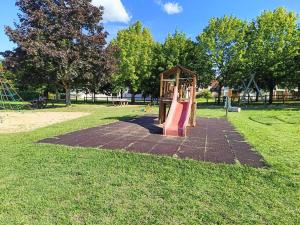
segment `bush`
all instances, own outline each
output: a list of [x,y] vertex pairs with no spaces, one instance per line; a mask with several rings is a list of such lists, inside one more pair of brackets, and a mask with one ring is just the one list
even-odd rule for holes
[[197,96],[197,97],[201,97],[206,99],[206,100],[208,104],[208,100],[212,98],[212,93],[207,89],[205,89],[201,91]]

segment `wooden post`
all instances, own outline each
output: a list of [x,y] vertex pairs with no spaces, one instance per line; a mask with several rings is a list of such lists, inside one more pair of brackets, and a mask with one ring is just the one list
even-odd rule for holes
[[161,124],[165,122],[165,105],[162,100],[160,100],[159,107],[159,124]]
[[181,72],[180,69],[177,69],[176,74],[176,85],[179,92],[179,80]]
[[160,99],[162,97],[163,93],[163,81],[164,77],[162,72],[160,75]]
[[164,76],[162,72],[160,75],[160,93],[159,108],[159,124],[162,124],[164,122],[163,119],[164,116],[163,115],[164,112],[163,107],[164,107],[163,104],[163,87],[164,81],[163,83]]
[[193,75],[193,79],[192,86],[193,90],[191,98],[192,98],[191,115],[190,121],[190,125],[194,127],[196,124],[196,112],[197,108],[196,97],[196,77],[197,76]]

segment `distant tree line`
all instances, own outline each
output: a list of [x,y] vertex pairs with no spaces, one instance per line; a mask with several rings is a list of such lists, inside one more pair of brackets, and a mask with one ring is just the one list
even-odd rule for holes
[[14,73],[18,78],[18,87],[31,88],[44,87],[45,93],[57,89],[63,89],[66,93],[66,104],[70,104],[70,90],[79,90],[95,94],[100,93],[122,93],[127,90],[132,94],[132,102],[136,101],[134,96],[139,93],[154,98],[158,97],[159,87],[159,73],[176,65],[181,65],[199,73],[198,86],[207,87],[213,79],[219,82],[219,102],[222,86],[239,87],[248,80],[251,74],[256,74],[256,81],[262,89],[270,92],[269,103],[273,102],[273,90],[278,85],[290,88],[300,87],[300,32],[297,14],[286,10],[282,8],[278,8],[273,11],[265,11],[251,22],[247,22],[232,16],[210,19],[207,25],[194,41],[187,37],[184,33],[177,31],[173,34],[168,35],[163,43],[155,42],[149,29],[144,27],[139,21],[133,24],[126,29],[119,31],[116,37],[109,44],[105,41],[108,34],[104,30],[102,23],[103,7],[98,8],[92,5],[90,0],[59,0],[55,1],[39,0],[18,0],[16,4],[20,9],[20,20],[15,28],[6,27],[6,32],[10,39],[16,43],[18,47],[12,51],[3,52],[5,69]]

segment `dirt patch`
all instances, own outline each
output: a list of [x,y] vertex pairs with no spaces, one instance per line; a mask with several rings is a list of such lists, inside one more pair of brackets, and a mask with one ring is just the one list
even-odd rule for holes
[[53,124],[75,119],[85,116],[89,115],[89,113],[75,112],[0,112],[0,133],[13,133],[31,131],[39,128],[48,126]]

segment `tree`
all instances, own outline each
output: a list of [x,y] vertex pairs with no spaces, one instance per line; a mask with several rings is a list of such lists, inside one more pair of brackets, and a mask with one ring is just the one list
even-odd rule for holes
[[112,41],[112,45],[117,46],[119,50],[117,54],[118,67],[118,71],[114,74],[113,81],[114,86],[116,91],[121,91],[128,88],[132,96],[131,102],[135,102],[135,95],[141,88],[143,80],[151,75],[152,63],[153,48],[154,42],[152,36],[148,28],[143,28],[141,22],[138,21],[131,26],[127,29],[119,31],[116,38]]
[[195,46],[192,40],[188,39],[184,33],[178,31],[174,31],[176,32],[172,35],[169,34],[162,46],[162,52],[164,60],[164,70],[170,69],[171,68],[177,65],[180,65],[189,68],[191,68],[193,63],[194,49]]
[[297,88],[298,90],[298,96],[300,96],[300,49],[299,51],[295,57],[291,60],[288,61],[287,66],[288,69],[287,74],[288,74],[283,81],[283,82],[287,88],[292,89]]
[[38,56],[30,55],[25,52],[21,47],[17,47],[14,51],[8,51],[1,53],[4,58],[4,68],[12,73],[16,75],[16,84],[19,88],[23,90],[27,90],[31,88],[37,88],[46,87],[45,92],[47,92],[47,87],[51,86],[56,84],[56,71],[53,64],[50,60],[42,59]]
[[194,57],[195,44],[189,39],[188,39],[184,33],[177,31],[173,35],[169,34],[164,43],[163,44],[155,43],[153,47],[153,54],[151,75],[146,77],[142,82],[142,90],[144,95],[146,96],[150,95],[155,98],[159,97],[159,83],[160,79],[159,75],[160,73],[177,65],[181,65],[188,68],[192,69],[195,62]]
[[36,60],[35,65],[39,68],[48,63],[52,64],[55,71],[57,81],[61,83],[66,91],[66,104],[70,106],[70,93],[74,79],[79,75],[80,68],[85,67],[87,62],[81,60],[89,55],[96,61],[101,61],[104,47],[106,43],[105,39],[108,33],[104,32],[101,22],[103,11],[102,7],[98,8],[92,5],[90,0],[18,0],[16,4],[21,10],[19,17],[20,21],[16,28],[6,27],[6,33],[12,41],[13,41],[24,51],[26,55]]
[[269,91],[269,103],[273,103],[273,91],[276,86],[280,84],[291,75],[289,68],[290,67],[290,63],[298,53],[300,37],[297,28],[297,15],[293,12],[288,12],[283,8],[278,8],[273,11],[265,11],[251,23],[249,33],[247,40],[248,44],[247,55],[250,59],[252,70],[256,72],[260,77]]
[[[84,66],[81,69],[81,76],[77,78],[77,84],[84,83],[83,88],[92,93],[93,95],[93,101],[95,101],[95,94],[100,93],[110,94],[112,90],[111,89],[111,78],[112,74],[116,72],[117,68],[115,55],[117,51],[117,48],[109,44],[103,51],[101,55],[101,60],[99,60],[99,56],[94,54],[86,54],[83,58],[85,62]],[[96,47],[98,46],[93,46]]]
[[209,55],[207,55],[205,51],[204,46],[200,45],[197,45],[193,51],[194,57],[195,58],[191,67],[194,71],[196,71],[198,75],[198,79],[197,83],[198,87],[205,88],[207,88],[215,78],[212,61],[210,59]]
[[144,97],[151,96],[151,103],[153,100],[153,98],[158,98],[159,96],[160,81],[160,77],[159,74],[165,70],[165,59],[162,50],[162,46],[160,43],[156,43],[153,45],[152,64],[151,71],[149,75],[142,80],[142,85],[141,87]]
[[222,18],[212,18],[209,22],[209,24],[204,30],[197,38],[197,43],[200,49],[199,52],[205,55],[204,59],[208,60],[210,61],[211,69],[214,73],[215,79],[217,79],[219,83],[218,103],[220,103],[221,90],[224,85],[228,85],[232,75],[236,72],[241,69],[243,56],[245,51],[245,46],[244,39],[247,29],[247,24],[241,20],[235,17],[229,16],[231,17],[225,16]]

